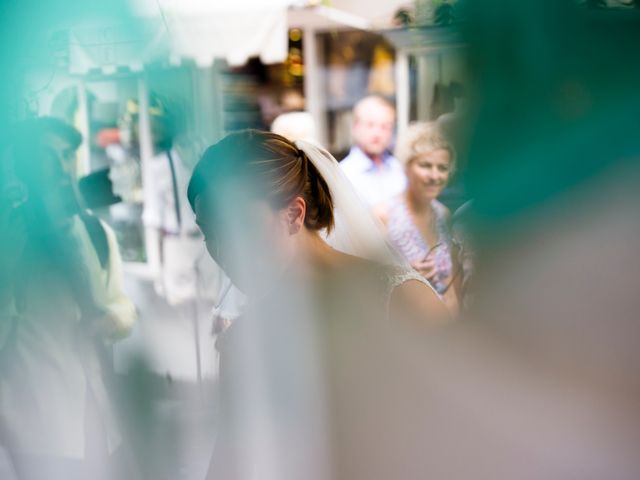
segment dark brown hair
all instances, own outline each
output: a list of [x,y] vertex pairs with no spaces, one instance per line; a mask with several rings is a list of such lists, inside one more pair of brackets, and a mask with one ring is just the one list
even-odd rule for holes
[[41,134],[49,133],[63,139],[69,143],[74,150],[78,149],[82,143],[83,138],[81,133],[73,126],[58,118],[45,116],[36,118],[33,122],[35,127],[39,132]]
[[192,208],[195,209],[196,198],[217,185],[232,178],[247,181],[247,193],[266,200],[275,208],[283,208],[296,197],[301,196],[305,201],[307,210],[304,222],[305,226],[312,230],[332,229],[334,223],[332,198],[327,183],[303,151],[286,138],[273,133],[256,130],[244,130],[229,135],[207,149],[196,166],[189,184],[187,195]]

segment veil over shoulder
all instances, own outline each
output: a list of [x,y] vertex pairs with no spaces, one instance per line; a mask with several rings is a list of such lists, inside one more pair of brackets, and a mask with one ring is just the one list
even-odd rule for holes
[[388,243],[381,227],[368,208],[360,198],[340,168],[336,159],[326,150],[308,141],[298,140],[294,143],[308,158],[325,180],[330,190],[334,205],[334,227],[331,232],[322,232],[325,241],[334,248],[345,253],[375,261],[385,264],[409,268],[408,264],[398,255]]

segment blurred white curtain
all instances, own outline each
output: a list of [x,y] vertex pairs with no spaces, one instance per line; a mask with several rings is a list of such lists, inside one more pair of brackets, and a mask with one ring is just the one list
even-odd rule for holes
[[100,69],[107,73],[114,73],[120,66],[141,71],[145,64],[156,62],[178,63],[183,59],[192,59],[200,66],[205,67],[211,65],[215,59],[226,59],[229,64],[235,66],[244,64],[251,57],[258,56],[266,64],[283,62],[287,57],[288,37],[287,8],[301,2],[294,0],[236,0],[232,2],[212,1],[136,0],[132,5],[135,17],[120,24],[106,23],[97,21],[76,26],[69,29],[69,69],[72,74],[84,74],[93,69]]

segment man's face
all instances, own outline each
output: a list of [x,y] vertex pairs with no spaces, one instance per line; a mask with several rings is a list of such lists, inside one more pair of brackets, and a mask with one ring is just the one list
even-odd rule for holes
[[354,117],[353,134],[354,142],[367,154],[371,156],[377,156],[383,154],[391,145],[395,123],[395,114],[393,109],[389,106],[381,102],[370,101],[362,104],[354,111]]
[[45,140],[46,146],[54,152],[61,162],[64,170],[71,178],[77,178],[77,165],[76,150],[72,144],[65,139],[57,135],[49,133],[45,135]]
[[78,205],[76,189],[77,185],[75,151],[70,143],[62,138],[52,134],[47,134],[38,154],[40,168],[33,195],[38,198],[41,209],[39,213],[44,216],[39,220],[44,224],[57,227],[67,223],[68,219],[78,211]]

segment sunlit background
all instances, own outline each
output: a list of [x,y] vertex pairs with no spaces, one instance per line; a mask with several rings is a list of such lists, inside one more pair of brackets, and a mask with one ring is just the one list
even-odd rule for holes
[[[452,324],[427,336],[424,345],[424,389],[409,393],[425,399],[424,418],[417,422],[434,433],[410,437],[424,442],[424,458],[394,478],[640,479],[640,385],[638,276],[640,116],[640,2],[632,0],[559,1],[351,0],[143,0],[15,2],[2,0],[0,18],[0,142],[5,153],[17,123],[42,116],[58,118],[79,131],[83,139],[72,160],[85,206],[113,229],[122,260],[121,285],[138,315],[128,335],[108,346],[114,380],[109,388],[137,479],[205,479],[218,429],[218,335],[240,315],[247,300],[206,253],[185,194],[188,180],[204,149],[229,133],[248,128],[276,130],[275,118],[288,113],[301,114],[286,128],[299,129],[341,161],[351,151],[355,104],[366,95],[380,95],[395,107],[392,149],[413,122],[438,122],[456,151],[457,169],[438,200],[449,209],[460,242],[465,243],[465,291]],[[0,467],[0,478],[60,478],[44,474],[21,477],[14,469],[8,434]],[[168,141],[180,157],[160,166],[156,157]],[[4,349],[0,362],[11,365],[12,352]],[[11,183],[3,165],[2,189]],[[425,471],[410,470],[416,465],[429,465]],[[271,473],[249,478],[279,478]]]

